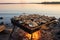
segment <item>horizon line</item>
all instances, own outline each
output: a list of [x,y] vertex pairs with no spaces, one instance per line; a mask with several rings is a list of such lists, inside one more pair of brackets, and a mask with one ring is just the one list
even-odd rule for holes
[[34,3],[30,2],[32,3],[0,3],[1,4],[41,4],[45,2],[32,2]]

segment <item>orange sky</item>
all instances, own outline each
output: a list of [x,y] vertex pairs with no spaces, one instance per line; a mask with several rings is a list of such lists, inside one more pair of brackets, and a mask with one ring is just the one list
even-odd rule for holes
[[24,3],[35,2],[39,2],[50,1],[60,1],[60,0],[0,0],[0,3],[7,3],[5,2],[12,3]]

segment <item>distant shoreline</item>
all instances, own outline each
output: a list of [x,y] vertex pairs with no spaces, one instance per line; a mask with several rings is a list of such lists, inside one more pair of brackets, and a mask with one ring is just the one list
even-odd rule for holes
[[40,4],[60,4],[60,2],[43,2]]
[[42,2],[40,3],[0,3],[1,4],[60,4],[60,2]]
[[42,4],[40,3],[0,3],[1,4]]

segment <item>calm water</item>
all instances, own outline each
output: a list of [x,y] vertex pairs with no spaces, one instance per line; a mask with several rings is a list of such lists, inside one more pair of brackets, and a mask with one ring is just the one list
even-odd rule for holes
[[[59,18],[60,16],[60,4],[0,4],[0,16],[3,16],[4,18],[5,19],[0,21],[3,21],[9,23],[10,20],[9,20],[11,17],[19,15],[23,13],[30,14],[38,14],[51,16],[56,16],[54,17]],[[7,21],[8,19],[8,22]]]

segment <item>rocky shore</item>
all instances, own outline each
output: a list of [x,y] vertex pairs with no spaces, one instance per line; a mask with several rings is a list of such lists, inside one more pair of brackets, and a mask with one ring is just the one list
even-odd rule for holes
[[[45,16],[43,15],[43,16],[35,14],[32,15],[33,14],[29,15],[29,16],[27,15],[27,16],[26,15],[21,15],[19,17],[16,17],[16,16],[13,17],[17,20],[21,20],[20,23],[30,24],[29,26],[34,27],[38,26],[45,23],[45,22],[48,22],[52,20],[55,20],[57,22],[51,23],[46,25],[46,28],[45,27],[42,27],[42,29],[40,29],[42,34],[40,39],[37,40],[60,40],[60,18],[58,19],[54,17],[48,17],[48,16]],[[25,37],[24,37],[24,33],[23,33],[25,31],[21,30],[19,27],[16,27],[14,33],[13,32],[12,39],[11,40],[30,40]],[[9,36],[12,31],[13,25],[11,24],[6,25],[6,28],[5,31],[0,32],[0,40],[8,40],[9,39]],[[33,25],[30,24],[30,22],[32,22],[33,21],[33,23],[32,23]],[[26,21],[26,20],[28,20]],[[40,24],[38,25],[38,24]],[[11,26],[9,27],[9,26]],[[39,18],[40,18],[40,19]],[[39,20],[38,19],[39,19]],[[43,20],[42,20],[43,19]],[[56,19],[56,20],[55,19]],[[23,21],[22,20],[23,20]],[[12,28],[11,28],[12,27]]]

